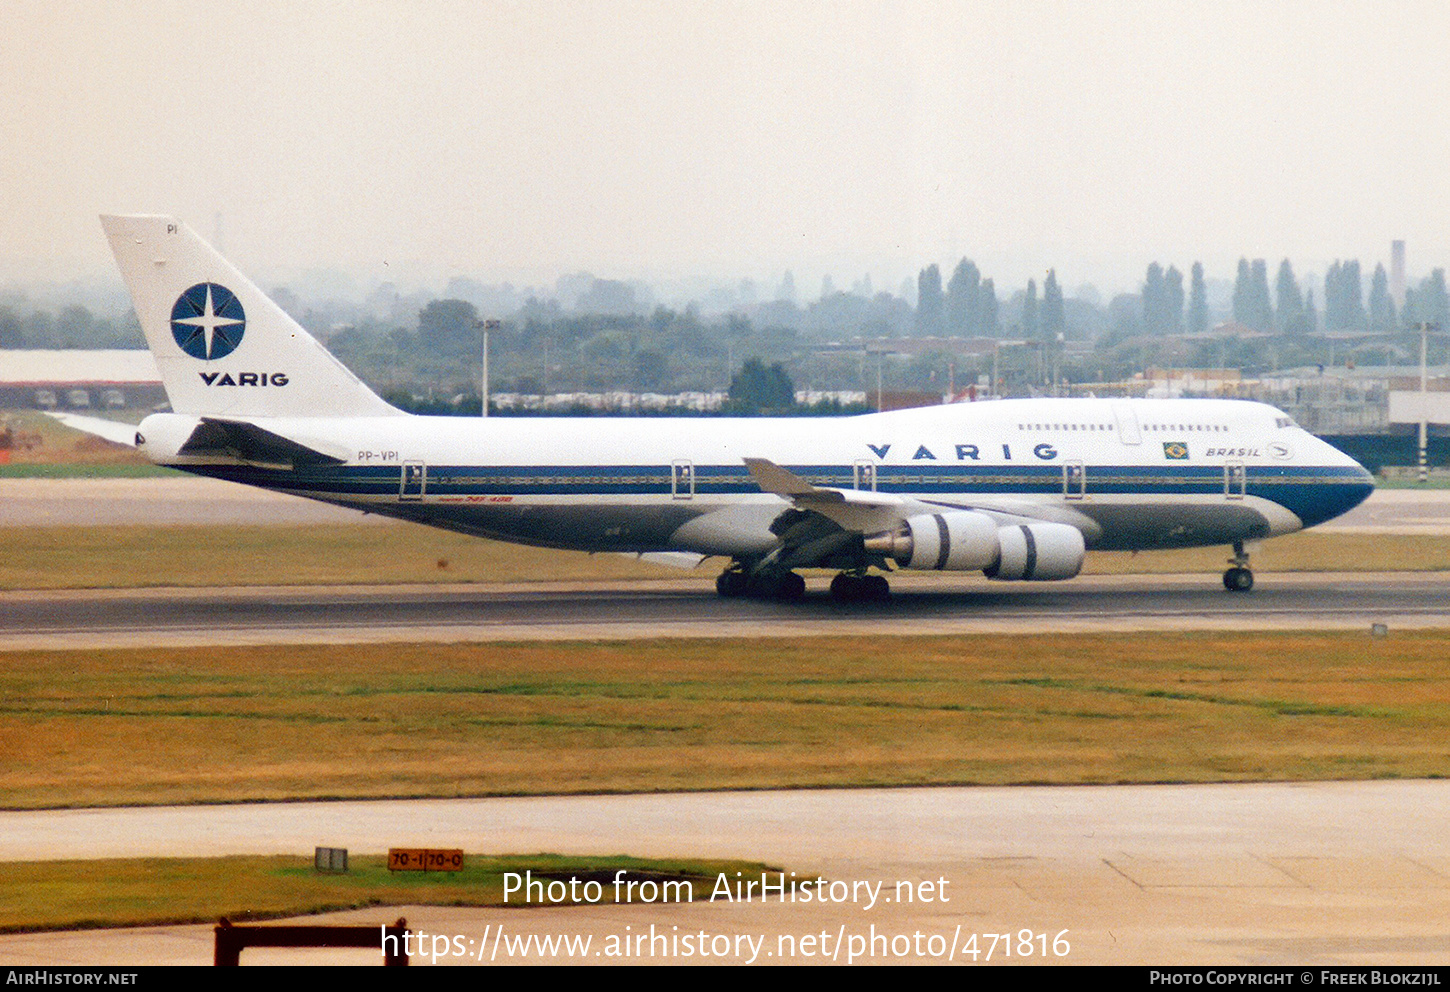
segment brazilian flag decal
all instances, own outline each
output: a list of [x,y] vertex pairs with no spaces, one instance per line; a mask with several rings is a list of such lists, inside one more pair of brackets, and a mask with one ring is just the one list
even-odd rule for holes
[[1179,441],[1170,441],[1163,444],[1164,453],[1166,458],[1172,460],[1186,460],[1190,457],[1187,443]]

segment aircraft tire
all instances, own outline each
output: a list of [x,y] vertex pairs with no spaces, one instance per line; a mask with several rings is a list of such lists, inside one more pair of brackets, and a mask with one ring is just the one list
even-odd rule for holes
[[805,593],[805,582],[803,578],[794,572],[787,572],[782,575],[774,593],[775,597],[786,602],[796,602],[803,598]]
[[859,577],[842,572],[837,574],[832,580],[830,586],[830,592],[833,599],[838,602],[854,602],[861,598],[862,584]]
[[1225,571],[1223,578],[1225,588],[1231,592],[1248,592],[1253,588],[1254,582],[1253,572],[1249,569],[1240,567],[1234,567]]
[[804,579],[792,572],[771,571],[761,574],[752,575],[748,580],[745,590],[745,595],[757,599],[767,600],[794,601],[804,595]]
[[840,572],[832,581],[830,589],[833,598],[838,602],[885,602],[890,600],[890,590],[888,581],[882,576],[857,575]]
[[732,569],[721,573],[716,579],[717,594],[723,598],[735,598],[745,594],[748,582],[745,572]]

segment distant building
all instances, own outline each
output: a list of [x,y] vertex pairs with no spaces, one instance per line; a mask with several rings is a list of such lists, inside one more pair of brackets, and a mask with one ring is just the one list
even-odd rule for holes
[[1249,339],[1270,337],[1269,333],[1256,330],[1238,321],[1230,319],[1216,325],[1209,331],[1203,334],[1185,334],[1177,336],[1183,340],[1215,340],[1233,338]]
[[0,407],[11,409],[50,409],[73,410],[135,408],[150,409],[166,403],[167,398],[155,360],[149,350],[0,350]]
[[875,390],[869,390],[863,395],[867,404],[872,410],[888,411],[940,405],[947,399],[943,394],[914,390],[883,390],[879,397]]
[[[1393,430],[1390,403],[1392,393],[1419,392],[1419,366],[1362,366],[1310,367],[1280,371],[1264,378],[1253,392],[1253,397],[1278,406],[1294,417],[1299,424],[1314,433],[1328,435],[1387,432]],[[1450,390],[1450,369],[1432,366],[1428,370],[1428,390],[1433,393]]]
[[1148,385],[1142,395],[1148,398],[1216,397],[1236,397],[1240,395],[1243,382],[1241,370],[1234,368],[1219,368],[1197,369],[1186,368],[1170,369],[1148,368],[1141,377]]
[[[729,395],[724,391],[665,394],[616,391],[612,392],[582,392],[546,394],[494,393],[491,397],[492,407],[499,410],[543,412],[586,409],[607,413],[626,413],[642,411],[670,411],[717,412],[726,404]],[[860,390],[834,391],[800,390],[795,393],[796,404],[809,405],[831,402],[843,405],[864,404],[869,394]],[[931,402],[941,402],[941,397],[937,396]]]

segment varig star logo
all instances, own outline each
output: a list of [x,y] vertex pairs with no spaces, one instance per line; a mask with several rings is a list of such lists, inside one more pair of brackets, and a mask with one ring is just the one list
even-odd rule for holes
[[1189,451],[1186,443],[1179,441],[1173,441],[1169,442],[1164,442],[1163,446],[1165,457],[1172,460],[1185,460],[1189,458]]
[[242,342],[245,326],[245,315],[241,303],[231,291],[216,283],[201,283],[191,287],[178,297],[171,314],[171,325],[175,341],[186,353],[196,358],[209,361],[226,357]]

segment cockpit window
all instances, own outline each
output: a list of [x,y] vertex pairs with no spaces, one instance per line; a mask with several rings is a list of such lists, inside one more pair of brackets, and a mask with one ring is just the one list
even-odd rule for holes
[[1297,426],[1291,417],[1284,416],[1280,416],[1275,419],[1276,428],[1284,428],[1295,427]]

